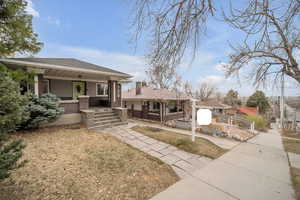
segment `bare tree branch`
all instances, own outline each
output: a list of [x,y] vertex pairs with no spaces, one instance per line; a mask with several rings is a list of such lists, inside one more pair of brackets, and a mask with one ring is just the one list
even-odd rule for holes
[[256,73],[253,77],[255,85],[268,82],[267,81],[269,77],[276,78],[273,74],[283,73],[291,77],[300,83],[300,70],[299,65],[295,57],[296,56],[296,52],[300,50],[300,30],[299,28],[300,4],[299,0],[274,1],[264,0],[249,0],[245,9],[237,9],[231,8],[230,13],[226,15],[223,10],[224,19],[234,27],[242,31],[246,34],[243,45],[232,47],[234,52],[230,56],[230,65],[228,65],[227,74],[229,76],[239,72],[243,67],[251,65]]
[[212,0],[136,0],[135,7],[136,14],[134,22],[135,32],[135,39],[138,39],[142,33],[147,32],[147,33],[151,32],[151,47],[149,55],[149,62],[150,66],[163,66],[175,69],[180,62],[187,48],[191,46],[193,50],[193,58],[198,45],[199,38],[205,29],[206,20],[208,15],[214,13],[214,9],[212,5]]
[[205,82],[204,82],[200,84],[198,89],[196,93],[200,96],[196,97],[198,98],[202,101],[206,101],[210,99],[215,93],[217,90],[217,88],[213,85],[209,83]]
[[171,68],[165,65],[157,65],[153,66],[150,66],[146,73],[148,76],[150,86],[151,85],[154,87],[159,88],[163,88],[170,89],[176,87],[177,87],[179,77],[178,76],[174,69],[175,68]]

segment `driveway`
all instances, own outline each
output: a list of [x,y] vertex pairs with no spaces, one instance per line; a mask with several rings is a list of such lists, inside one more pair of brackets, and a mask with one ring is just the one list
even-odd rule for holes
[[237,145],[230,151],[219,158],[209,163],[203,168],[193,172],[190,177],[184,179],[176,183],[164,191],[155,196],[150,200],[169,200],[167,199],[177,200],[216,199],[220,200],[224,199],[261,200],[291,200],[296,199],[291,181],[290,172],[287,155],[284,151],[280,134],[275,127],[267,133],[261,133],[247,142]]

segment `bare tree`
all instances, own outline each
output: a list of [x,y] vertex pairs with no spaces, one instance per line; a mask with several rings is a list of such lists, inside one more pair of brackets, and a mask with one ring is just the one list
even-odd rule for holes
[[273,78],[277,79],[278,75],[283,73],[291,77],[300,83],[300,68],[295,56],[300,49],[300,0],[271,0],[249,0],[244,9],[231,8],[229,15],[223,12],[226,21],[228,22],[236,28],[244,32],[245,34],[244,42],[238,46],[232,46],[234,52],[230,56],[230,63],[228,66],[228,75],[236,74],[243,68],[247,66],[252,67],[252,71],[251,75],[255,84],[266,83],[267,78]]
[[135,35],[136,41],[143,32],[150,33],[151,35],[151,47],[149,55],[149,60],[150,66],[163,66],[174,70],[181,60],[188,46],[192,45],[194,54],[197,47],[199,38],[201,34],[205,29],[206,20],[208,15],[213,14],[214,10],[212,4],[212,0],[136,0],[134,10],[136,14],[134,19]]
[[[228,68],[228,75],[236,74],[245,66],[252,67],[253,71],[250,77],[254,78],[254,83],[261,83],[266,81],[268,77],[277,78],[278,74],[283,73],[295,79],[300,84],[300,72],[298,63],[295,57],[296,51],[299,51],[300,41],[299,20],[300,0],[248,0],[243,4],[247,6],[243,9],[231,8],[229,14],[224,14],[225,20],[231,24],[236,28],[246,33],[245,39],[243,44],[238,46],[233,46],[234,53],[230,55],[230,64]],[[150,33],[151,41],[151,49],[149,55],[149,62],[151,66],[165,66],[174,70],[179,63],[186,52],[187,48],[193,49],[193,58],[198,45],[198,40],[205,29],[205,25],[208,17],[214,14],[213,0],[135,0],[135,18],[134,22],[136,40],[143,32]]]
[[146,72],[147,76],[148,74],[149,84],[157,88],[161,88],[172,89],[175,87],[177,87],[179,77],[176,72],[174,68],[171,68],[165,65],[157,65],[153,66],[150,66]]
[[238,92],[232,89],[231,90],[230,89],[224,98],[224,103],[228,105],[235,106],[240,106],[242,103],[239,97],[239,96]]
[[193,92],[192,85],[189,81],[186,81],[183,85],[184,94],[187,96],[192,97],[194,96]]
[[222,101],[224,96],[220,91],[216,91],[214,96],[215,100],[220,101]]
[[198,98],[202,101],[206,101],[210,99],[214,94],[216,91],[217,90],[215,86],[206,82],[204,82],[199,85],[199,87],[198,92],[199,96]]

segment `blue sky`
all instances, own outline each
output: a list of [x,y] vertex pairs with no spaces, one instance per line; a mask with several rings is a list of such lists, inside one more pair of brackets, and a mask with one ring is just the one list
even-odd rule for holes
[[[105,1],[93,0],[86,1],[66,0],[26,0],[29,2],[27,10],[33,17],[34,30],[38,33],[40,39],[44,44],[43,50],[35,56],[40,57],[69,57],[76,58],[132,74],[136,80],[143,80],[147,78],[145,74],[146,66],[144,58],[148,43],[144,40],[139,41],[137,50],[130,41],[131,37],[130,20],[131,8],[128,1],[120,0]],[[240,42],[242,34],[233,29],[223,22],[215,19],[210,19],[207,28],[206,35],[201,38],[200,47],[193,63],[185,62],[180,66],[179,72],[183,79],[191,82],[195,88],[202,82],[207,81],[216,85],[221,92],[225,93],[231,88],[238,90],[242,97],[248,95],[255,91],[250,82],[243,82],[239,83],[234,77],[225,79],[221,66],[227,62],[227,57],[230,52],[228,42]],[[293,81],[289,81],[287,88],[287,95],[300,95],[300,88],[293,87]],[[275,88],[262,89],[269,95],[277,95],[279,91]],[[185,60],[190,60],[189,54],[187,54]]]

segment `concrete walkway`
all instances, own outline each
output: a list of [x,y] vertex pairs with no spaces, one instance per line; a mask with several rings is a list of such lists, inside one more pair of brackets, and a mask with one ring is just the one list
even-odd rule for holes
[[191,177],[192,173],[204,167],[212,161],[211,159],[183,151],[171,145],[156,140],[134,131],[130,129],[134,124],[129,124],[122,126],[114,127],[109,129],[105,129],[105,131],[118,138],[122,141],[126,143],[159,159],[170,165],[180,178],[184,178]]
[[[241,143],[239,142],[234,140],[223,138],[206,135],[197,133],[196,136],[197,137],[205,138],[206,139],[223,148],[227,149],[231,149]],[[152,123],[136,120],[132,120],[133,123],[139,125],[143,125],[158,128],[183,134],[187,135],[191,135],[191,131],[174,128],[167,127],[162,125]]]
[[262,133],[253,138],[246,143],[242,143],[235,147],[229,152],[225,154],[216,160],[212,161],[203,168],[195,171],[188,177],[176,183],[164,191],[155,196],[150,200],[183,200],[187,199],[191,200],[206,199],[221,200],[225,199],[260,200],[288,200],[296,199],[290,176],[290,172],[287,155],[284,150],[279,132],[275,128],[267,133]]

